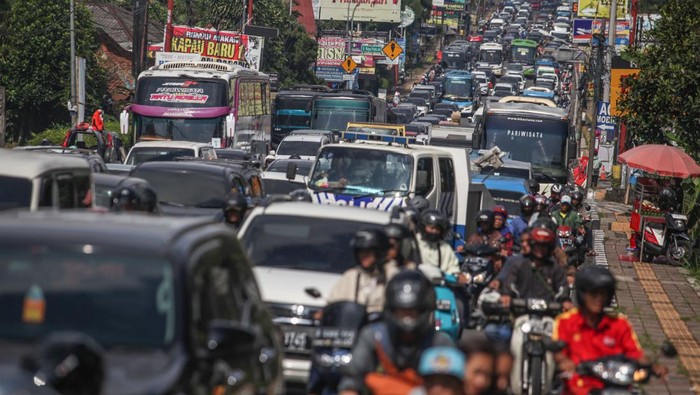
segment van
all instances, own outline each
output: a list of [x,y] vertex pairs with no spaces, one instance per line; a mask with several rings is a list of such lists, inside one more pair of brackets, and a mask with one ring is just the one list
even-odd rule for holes
[[44,153],[4,150],[0,158],[0,210],[15,209],[27,209],[35,212],[41,208],[68,209],[79,208],[87,208],[92,206],[92,186],[90,164],[82,157],[67,155],[51,155]]

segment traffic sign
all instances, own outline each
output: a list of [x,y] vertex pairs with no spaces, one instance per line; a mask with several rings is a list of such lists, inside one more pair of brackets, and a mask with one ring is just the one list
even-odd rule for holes
[[400,56],[403,51],[402,47],[394,40],[392,39],[390,42],[385,45],[383,49],[383,53],[389,58],[393,60]]
[[350,56],[345,59],[341,65],[341,66],[345,71],[345,72],[349,74],[353,72],[356,68],[357,67],[357,63],[355,62],[351,56]]
[[616,127],[616,122],[615,117],[610,114],[610,102],[598,102],[596,117],[596,129],[606,133],[606,141],[610,141],[613,140]]

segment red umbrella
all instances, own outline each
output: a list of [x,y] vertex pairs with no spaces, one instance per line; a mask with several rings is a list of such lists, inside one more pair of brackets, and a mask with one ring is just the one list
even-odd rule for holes
[[621,163],[625,163],[630,167],[643,170],[657,175],[676,177],[685,177],[700,176],[700,166],[687,154],[681,149],[676,147],[665,145],[651,144],[636,147],[625,152],[619,155],[619,159]]

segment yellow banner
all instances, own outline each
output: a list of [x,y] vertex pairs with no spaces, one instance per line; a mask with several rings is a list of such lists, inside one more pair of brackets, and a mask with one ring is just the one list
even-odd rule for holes
[[[578,0],[578,17],[591,18],[602,18],[609,19],[610,15],[610,6],[611,0]],[[617,19],[619,20],[627,18],[628,12],[628,0],[617,0]]]
[[634,75],[638,73],[640,69],[611,69],[611,79],[610,102],[610,115],[615,116],[619,116],[623,114],[617,109],[617,102],[621,96],[622,88],[622,79],[628,76]]

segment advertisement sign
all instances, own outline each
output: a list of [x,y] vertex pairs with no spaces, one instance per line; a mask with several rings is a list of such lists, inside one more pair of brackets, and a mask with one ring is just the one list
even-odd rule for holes
[[[578,16],[588,18],[598,18],[609,19],[610,15],[610,0],[578,0]],[[617,19],[621,20],[626,19],[628,7],[628,0],[617,0]]]
[[155,65],[157,66],[167,62],[194,62],[201,61],[201,55],[194,53],[188,53],[166,52],[155,52]]
[[401,0],[320,0],[317,20],[334,20],[347,21],[351,19],[357,22],[386,22],[397,23],[401,22]]
[[639,71],[639,69],[617,69],[613,68],[611,71],[611,79],[610,102],[610,114],[614,116],[619,116],[623,114],[617,109],[617,103],[622,93],[622,80],[629,76],[636,75]]
[[433,9],[431,13],[430,18],[427,22],[434,25],[444,25],[450,27],[452,27],[456,29],[459,25],[460,19],[460,13],[455,11],[442,11]]
[[[593,33],[603,33],[607,38],[607,29],[603,29],[604,22],[603,20],[581,19],[575,19],[573,22],[573,43],[590,43]],[[620,20],[616,22],[616,33],[615,46],[625,46],[629,45],[630,25],[630,21]]]
[[614,140],[613,139],[616,123],[615,119],[610,113],[610,103],[600,101],[602,102],[598,102],[596,117],[596,131],[600,131],[600,136],[606,136],[608,141]]
[[325,36],[318,39],[318,45],[317,58],[315,72],[317,77],[324,79],[328,82],[342,82],[345,72],[341,66],[346,57],[346,41],[344,37]]
[[263,38],[227,31],[220,31],[202,28],[182,26],[174,26],[171,47],[171,52],[199,54],[202,61],[216,61],[236,64],[253,69],[259,70],[263,44]]

